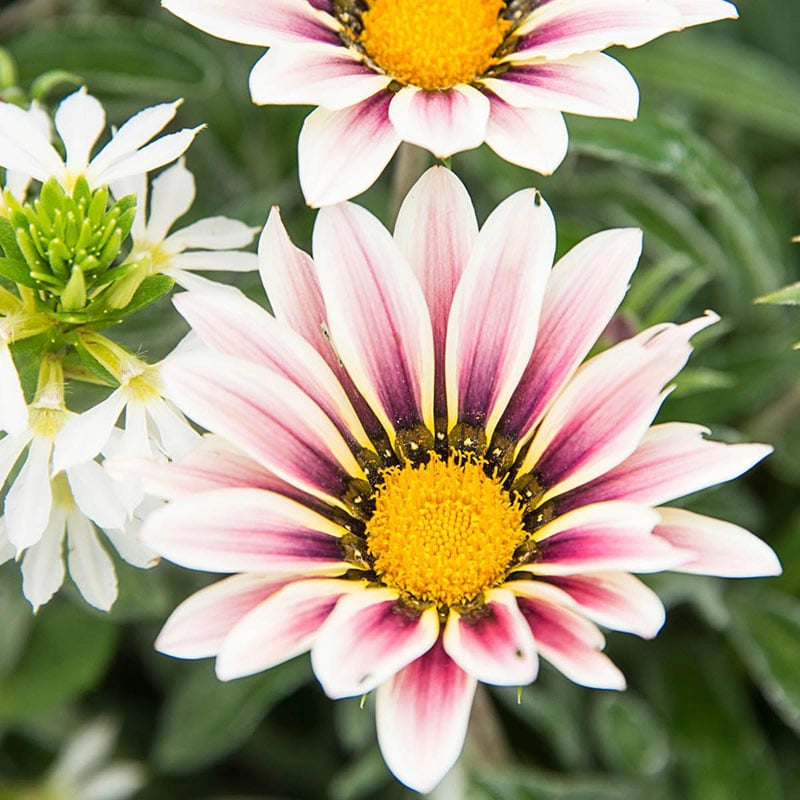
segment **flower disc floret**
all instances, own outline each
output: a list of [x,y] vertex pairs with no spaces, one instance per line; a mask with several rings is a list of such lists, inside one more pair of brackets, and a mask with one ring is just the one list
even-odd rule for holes
[[367,526],[367,543],[375,561],[375,571],[385,584],[415,598],[445,606],[465,604],[504,578],[517,548],[527,536],[522,526],[522,512],[497,481],[487,476],[481,464],[471,460],[444,461],[434,455],[429,462],[416,468],[410,465],[386,470],[376,498],[375,511]]
[[372,0],[362,16],[363,28],[359,40],[366,52],[378,66],[400,83],[413,85],[430,91],[450,88],[457,84],[466,83],[483,74],[495,63],[494,55],[512,24],[500,16],[506,5],[502,0]]

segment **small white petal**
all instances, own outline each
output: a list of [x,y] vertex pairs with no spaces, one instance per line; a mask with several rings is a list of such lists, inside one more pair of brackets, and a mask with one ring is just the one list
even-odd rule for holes
[[99,542],[93,524],[81,513],[76,511],[67,515],[68,551],[68,563],[70,575],[84,598],[89,604],[105,612],[110,609],[117,597],[117,579],[112,561]]

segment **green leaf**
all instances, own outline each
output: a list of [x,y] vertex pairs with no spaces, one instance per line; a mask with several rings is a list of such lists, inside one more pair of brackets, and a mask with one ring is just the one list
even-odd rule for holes
[[168,772],[179,773],[189,772],[216,761],[237,748],[249,737],[270,708],[291,694],[310,679],[310,669],[307,657],[301,657],[273,668],[259,675],[229,682],[221,682],[215,677],[212,663],[185,666],[181,681],[165,705],[156,735],[154,757],[159,767]]
[[609,779],[602,776],[573,774],[565,776],[528,769],[509,769],[505,770],[480,770],[471,776],[467,800],[654,800],[657,796],[629,782]]
[[781,592],[773,591],[735,593],[731,604],[733,625],[730,632],[732,641],[759,688],[784,722],[800,734],[800,600]]
[[30,269],[26,262],[4,257],[0,257],[0,274],[13,283],[20,284],[29,288],[36,289],[40,288],[39,285],[30,274]]
[[666,38],[634,51],[619,51],[618,56],[632,71],[643,88],[643,97],[649,97],[648,87],[662,88],[693,101],[706,113],[711,111],[748,126],[792,142],[800,143],[800,78],[797,73],[776,59],[734,40],[726,40],[698,30]]
[[38,381],[39,369],[42,359],[51,346],[51,334],[48,330],[40,334],[12,343],[10,348],[26,399],[29,403],[33,401]]
[[174,98],[190,94],[207,96],[218,89],[221,77],[208,56],[207,48],[190,36],[166,24],[125,17],[86,16],[59,19],[58,25],[37,25],[10,41],[8,49],[17,60],[21,83],[25,84],[50,71],[55,63],[66,73],[77,75],[96,92],[125,97],[151,97],[161,102],[166,98]]
[[174,286],[174,280],[167,275],[153,275],[144,279],[135,292],[129,304],[123,308],[115,311],[109,315],[110,324],[128,317],[160,299],[168,294]]
[[800,282],[798,282],[784,287],[774,292],[756,298],[755,303],[761,303],[787,305],[800,305]]
[[630,774],[651,775],[662,771],[669,759],[669,741],[663,724],[645,702],[632,694],[598,693],[595,697],[592,719],[597,746],[607,765],[613,770]]
[[0,247],[7,258],[25,263],[25,258],[17,242],[15,228],[8,219],[0,215]]
[[40,609],[26,646],[14,668],[0,680],[0,721],[13,722],[32,718],[50,711],[94,687],[103,675],[113,654],[118,629],[104,619],[91,615],[82,608],[57,600]]
[[751,696],[718,640],[708,636],[674,637],[661,643],[661,656],[657,663],[662,675],[665,707],[663,713],[669,724],[675,764],[687,786],[681,800],[730,800],[734,798],[757,798],[761,800],[783,800],[775,759],[750,705]]
[[737,295],[748,294],[755,295],[770,292],[782,283],[784,257],[777,244],[779,240],[758,196],[742,172],[705,139],[675,117],[657,114],[644,115],[634,123],[576,117],[570,121],[570,138],[572,149],[576,152],[627,165],[636,169],[670,178],[683,185],[695,201],[710,211],[716,221],[730,257],[726,265],[726,277],[737,284]]
[[119,383],[114,375],[110,372],[96,359],[91,354],[82,343],[79,337],[70,337],[71,342],[74,346],[80,362],[84,366],[88,369],[90,373],[109,386],[113,387],[117,387]]

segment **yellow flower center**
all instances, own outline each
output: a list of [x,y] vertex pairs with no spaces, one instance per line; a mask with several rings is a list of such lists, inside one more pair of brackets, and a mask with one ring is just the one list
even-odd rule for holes
[[428,463],[417,468],[409,466],[384,471],[385,483],[378,489],[375,512],[367,525],[367,543],[374,560],[375,572],[385,584],[415,598],[442,606],[448,606],[467,603],[504,578],[517,548],[527,538],[522,522],[522,511],[495,480],[486,476],[481,465],[472,461],[446,462],[434,456]]
[[501,0],[368,0],[368,8],[362,15],[363,28],[359,39],[366,52],[377,65],[400,83],[413,85],[429,91],[446,89],[458,84],[469,83],[486,72],[495,62],[494,54],[513,23],[499,16],[506,4]]

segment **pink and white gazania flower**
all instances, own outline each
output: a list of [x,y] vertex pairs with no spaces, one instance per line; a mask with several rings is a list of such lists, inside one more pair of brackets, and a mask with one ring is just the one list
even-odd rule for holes
[[113,546],[126,561],[137,567],[150,567],[158,560],[155,554],[141,544],[136,531],[130,530],[128,515],[117,485],[99,464],[90,459],[74,463],[63,470],[54,470],[52,463],[53,442],[65,425],[79,416],[71,413],[64,406],[60,366],[53,366],[58,375],[39,392],[29,411],[29,426],[21,433],[0,438],[0,485],[4,484],[13,467],[23,455],[25,460],[8,490],[0,523],[0,564],[14,557],[22,560],[23,592],[35,610],[49,601],[64,582],[65,572],[63,549],[66,542],[69,572],[84,599],[95,608],[108,611],[117,597],[117,580],[113,562],[97,537],[97,528],[102,529]]
[[66,152],[65,161],[51,143],[49,133],[26,111],[11,103],[0,101],[0,166],[41,182],[54,177],[66,191],[71,191],[77,179],[84,175],[92,189],[132,176],[143,174],[174,161],[186,151],[200,128],[182,130],[152,140],[174,118],[179,102],[161,104],[140,111],[113,133],[109,142],[92,158],[92,152],[106,125],[105,110],[98,100],[81,88],[63,100],[55,113],[54,124]]
[[238,248],[247,247],[252,241],[257,231],[240,221],[221,216],[203,219],[170,233],[174,223],[190,209],[195,199],[196,189],[194,177],[182,160],[165,170],[153,181],[148,204],[147,178],[143,175],[113,184],[112,191],[118,197],[134,193],[137,198],[137,212],[131,231],[133,243],[128,260],[139,262],[147,258],[150,274],[162,273],[171,277],[185,289],[204,285],[205,279],[190,274],[197,270],[213,270],[242,272],[258,270],[257,256],[253,253],[241,252]]
[[682,325],[659,325],[583,361],[622,299],[642,248],[639,230],[609,230],[587,238],[553,266],[555,231],[552,213],[535,190],[521,191],[500,204],[479,231],[471,201],[459,180],[442,167],[429,170],[411,191],[400,211],[393,238],[368,211],[348,203],[321,210],[313,234],[314,260],[292,246],[276,212],[270,217],[261,240],[262,274],[275,317],[236,292],[185,292],[174,303],[211,350],[170,361],[161,373],[172,398],[189,417],[228,443],[227,450],[205,446],[179,462],[152,466],[144,479],[172,501],[144,521],[143,540],[163,556],[189,568],[232,574],[189,598],[170,617],[156,644],[161,651],[182,658],[216,657],[216,672],[223,681],[258,672],[310,649],[313,669],[329,697],[340,698],[376,691],[378,737],[387,764],[400,780],[418,791],[429,791],[453,765],[461,750],[476,682],[521,686],[535,680],[539,655],[585,686],[623,689],[624,677],[601,651],[605,641],[596,624],[649,637],[659,631],[665,611],[655,595],[629,573],[672,569],[721,575],[773,575],[781,569],[771,548],[740,527],[660,504],[739,474],[766,456],[771,448],[757,444],[727,445],[706,440],[696,424],[651,425],[671,381],[690,355],[690,337],[716,320],[711,314]]
[[738,15],[734,4],[721,0],[161,0],[168,10],[200,29],[223,39],[271,48],[254,66],[249,82],[255,104],[298,104],[319,106],[306,120],[299,139],[299,179],[307,202],[313,206],[333,204],[358,194],[372,185],[403,140],[421,146],[442,159],[486,143],[505,160],[549,175],[566,155],[568,136],[561,112],[632,120],[638,112],[638,88],[625,66],[600,52],[613,44],[636,47],[667,32]]

